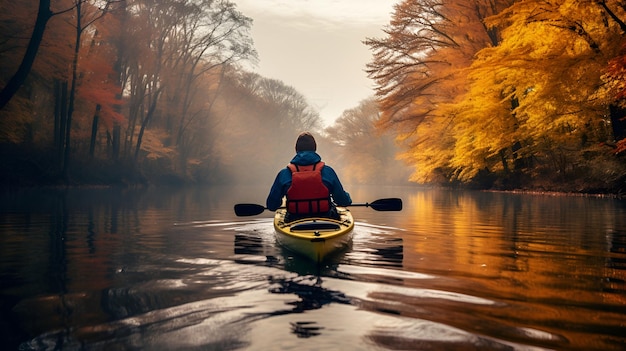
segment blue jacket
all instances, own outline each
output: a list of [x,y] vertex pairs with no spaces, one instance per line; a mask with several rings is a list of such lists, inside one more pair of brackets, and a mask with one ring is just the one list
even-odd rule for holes
[[[266,201],[266,206],[269,210],[274,211],[282,205],[284,196],[291,185],[291,171],[287,168],[283,168],[277,175]],[[346,206],[352,203],[350,196],[344,189],[334,170],[326,164],[322,169],[321,173],[323,182],[328,189],[334,202],[340,206]],[[297,153],[291,162],[297,165],[310,165],[321,161],[321,157],[314,151],[303,151]]]

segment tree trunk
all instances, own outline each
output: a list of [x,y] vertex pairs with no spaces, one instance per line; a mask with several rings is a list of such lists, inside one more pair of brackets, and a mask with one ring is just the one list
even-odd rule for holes
[[92,126],[92,130],[90,142],[90,147],[89,154],[90,158],[93,158],[94,156],[97,133],[99,118],[99,114],[101,107],[99,103],[96,107],[96,111],[93,117]]
[[78,62],[82,30],[82,2],[78,1],[76,4],[76,34],[74,51],[74,55],[72,63],[72,80],[69,93],[69,97],[65,138],[65,144],[63,164],[63,178],[67,183],[69,180],[69,169],[71,153],[71,132],[72,116],[73,114],[78,76]]
[[121,131],[121,127],[119,123],[115,123],[113,128],[112,143],[112,159],[115,161],[119,160],[120,145]]
[[32,35],[23,59],[17,71],[0,93],[0,109],[2,109],[11,99],[25,81],[31,69],[41,43],[47,22],[52,17],[52,13],[50,10],[50,0],[40,0],[38,13]]
[[148,112],[142,122],[138,136],[135,150],[134,157],[135,162],[137,161],[144,133],[148,123],[151,119],[155,112],[157,104],[161,89],[158,89],[155,93]]
[[610,114],[610,118],[614,137],[614,141],[618,141],[622,139],[626,138],[626,109],[620,107],[614,104],[609,105]]
[[58,128],[57,130],[55,124],[55,145],[57,157],[58,170],[63,170],[63,154],[65,143],[65,133],[67,117],[67,90],[68,86],[67,81],[60,82],[59,80],[58,85],[58,93],[55,97],[56,102],[55,113],[58,112],[58,118],[56,115],[54,120],[58,119]]

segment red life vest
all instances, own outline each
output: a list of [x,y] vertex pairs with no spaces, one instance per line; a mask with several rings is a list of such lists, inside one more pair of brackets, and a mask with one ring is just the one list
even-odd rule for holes
[[292,175],[292,182],[290,187],[287,192],[287,209],[290,214],[316,214],[329,212],[331,208],[330,192],[322,181],[321,171],[324,166],[324,162],[319,162],[312,165],[301,165],[289,164],[288,167],[291,171]]

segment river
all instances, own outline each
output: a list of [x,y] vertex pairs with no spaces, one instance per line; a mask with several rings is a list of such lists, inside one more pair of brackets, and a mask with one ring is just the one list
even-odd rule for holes
[[384,197],[402,197],[405,206],[402,212],[378,212],[366,207],[352,207],[356,223],[351,247],[318,266],[283,249],[275,243],[270,211],[254,217],[236,217],[233,212],[234,203],[264,203],[266,189],[251,187],[193,188],[26,190],[3,192],[0,208],[0,338],[4,350],[533,350],[626,350],[626,201],[607,198],[443,190],[412,187],[351,188],[352,199],[359,204]]

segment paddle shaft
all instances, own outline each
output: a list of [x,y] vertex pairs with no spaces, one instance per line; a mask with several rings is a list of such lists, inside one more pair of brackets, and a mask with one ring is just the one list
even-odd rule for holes
[[[345,207],[369,207],[377,211],[402,211],[402,200],[398,198],[386,198],[374,201],[371,203],[362,203],[352,204]],[[262,205],[254,204],[237,204],[233,207],[237,216],[251,216],[260,214],[268,209]]]

